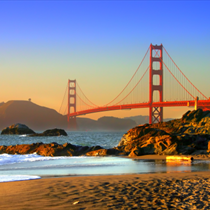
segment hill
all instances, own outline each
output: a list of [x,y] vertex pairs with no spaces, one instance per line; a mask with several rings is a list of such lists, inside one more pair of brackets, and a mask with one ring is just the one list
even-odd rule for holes
[[58,126],[61,127],[66,127],[64,119],[64,116],[60,115],[59,113],[52,109],[41,106],[29,101],[8,101],[0,106],[0,127],[1,129],[12,124],[16,123],[20,123],[25,124],[33,129],[39,130],[40,129],[45,129]]
[[106,130],[125,130],[126,132],[127,128],[132,128],[130,127],[136,126],[136,125],[135,121],[134,121],[130,119],[124,119],[113,117],[103,117],[99,118],[97,122],[98,122],[99,126],[100,127]]
[[[19,101],[9,101],[5,103],[0,103],[0,128],[1,130],[6,127],[12,124],[19,123],[24,124],[36,131],[52,128],[56,128],[55,127],[63,129],[68,130],[67,123],[67,116],[59,114],[58,112],[52,109],[46,107],[40,106],[30,101],[23,101],[17,100]],[[129,119],[123,119],[112,117],[104,117],[97,119],[99,120],[94,120],[86,118],[77,117],[77,122],[79,130],[127,130],[137,125],[133,120]]]
[[[125,119],[130,119],[136,122],[137,125],[146,124],[144,123],[149,123],[149,116],[145,116],[139,115],[138,116],[134,116],[122,118]],[[166,118],[162,120],[165,122],[173,119],[171,118]]]

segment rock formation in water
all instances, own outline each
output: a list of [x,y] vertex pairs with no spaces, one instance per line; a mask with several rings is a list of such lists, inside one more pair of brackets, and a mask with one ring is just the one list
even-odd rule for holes
[[9,134],[20,134],[18,135],[27,134],[35,134],[35,132],[31,129],[25,125],[23,124],[17,123],[3,129],[1,133],[2,135]]
[[45,131],[42,133],[36,133],[29,135],[30,137],[39,136],[62,136],[60,135],[65,136],[67,136],[67,134],[65,130],[61,129],[60,129],[54,128],[56,129],[49,129]]
[[209,141],[210,139],[210,111],[204,111],[201,109],[199,109],[195,111],[189,111],[183,115],[181,119],[172,120],[167,122],[158,123],[150,125],[148,124],[142,125],[131,129],[125,134],[123,136],[116,149],[120,150],[126,153],[131,157],[149,154],[170,155],[185,154],[195,155],[202,154],[209,155],[210,145]]
[[111,149],[105,149],[100,146],[91,146],[93,147],[85,146],[73,145],[69,143],[66,143],[62,145],[55,142],[53,142],[49,144],[45,144],[41,142],[42,143],[24,144],[20,145],[0,146],[0,154],[6,153],[9,154],[36,154],[44,156],[84,156],[82,155],[91,156],[108,156],[112,155],[113,156],[117,156],[121,155],[125,156],[127,154],[124,152],[113,148]]
[[69,143],[66,143],[62,145],[55,142],[48,144],[41,143],[25,144],[21,145],[1,146],[0,147],[0,154],[6,153],[11,154],[36,154],[44,156],[80,156],[92,151],[95,150],[101,149],[103,147],[97,146],[90,147],[86,146],[81,146],[73,145]]
[[[148,124],[138,126],[131,129],[125,134],[123,136],[117,147],[106,149],[99,146],[90,147],[86,146],[79,146],[68,143],[61,145],[55,142],[50,144],[37,143],[25,145],[4,146],[0,146],[0,154],[4,153],[15,154],[21,154],[36,153],[45,156],[78,156],[82,155],[91,156],[109,156],[107,155],[117,156],[121,155],[126,156],[133,157],[150,154],[169,155],[198,155],[202,154],[210,157],[210,111],[204,111],[200,109],[196,111],[189,111],[183,115],[181,119],[172,120],[167,122],[158,123],[150,125]],[[51,135],[51,131],[47,131]]]
[[31,136],[29,137],[40,136],[67,136],[67,133],[62,129],[56,129],[58,128],[53,129],[49,129],[45,131],[42,133],[36,133],[31,129],[27,126],[23,124],[17,123],[3,129],[1,133],[1,135],[21,135],[25,134]]

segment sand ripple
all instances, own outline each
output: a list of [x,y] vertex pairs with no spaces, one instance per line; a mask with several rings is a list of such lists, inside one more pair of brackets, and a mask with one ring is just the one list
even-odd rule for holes
[[100,176],[53,178],[37,180],[8,183],[0,183],[0,194],[1,198],[0,205],[2,209],[76,209],[148,209],[184,209],[188,210],[199,209],[210,209],[210,178],[209,173],[202,172],[204,173],[184,173],[180,174],[176,173],[171,174],[133,175],[109,176]]

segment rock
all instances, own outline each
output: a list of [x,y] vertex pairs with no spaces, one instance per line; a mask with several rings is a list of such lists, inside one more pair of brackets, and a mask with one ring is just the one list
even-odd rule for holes
[[17,123],[3,129],[1,133],[2,135],[5,134],[16,134],[20,135],[27,134],[35,134],[35,132],[25,125],[23,124]]
[[[166,122],[163,122],[150,125],[146,124],[132,128],[126,133],[123,136],[117,147],[106,149],[99,146],[91,146],[93,147],[73,145],[68,143],[61,145],[55,142],[49,143],[51,144],[35,143],[30,145],[0,146],[0,153],[19,154],[27,154],[36,152],[37,154],[47,156],[78,156],[82,155],[91,156],[120,156],[120,155],[132,157],[149,154],[168,155],[201,155],[210,156],[210,111],[205,111],[201,110],[189,111],[183,115],[181,119],[177,119]],[[62,135],[66,136],[67,134],[63,129],[51,129],[39,134],[33,134],[29,136],[55,136]],[[25,129],[26,125],[14,125],[5,129],[9,135],[11,131],[13,134],[17,132],[15,129]],[[20,130],[18,134],[27,134],[26,132],[20,133]]]
[[203,113],[202,109],[198,109],[200,110],[189,111],[187,112],[183,115],[181,120],[183,121],[181,122],[186,122],[195,121],[195,122],[200,120],[202,117]]
[[102,147],[95,146],[97,147],[80,146],[74,145],[73,145],[69,143],[66,143],[62,145],[55,142],[53,142],[49,144],[39,143],[28,144],[16,145],[4,146],[0,146],[0,154],[6,153],[11,154],[31,154],[35,153],[39,155],[46,156],[79,156],[84,155],[89,151],[95,150]]
[[60,135],[65,136],[67,136],[67,132],[66,134],[65,130],[61,129],[54,128],[56,129],[51,129],[47,130],[42,133],[37,134],[39,133],[35,133],[29,136],[32,136],[30,137],[37,136],[62,136]]
[[78,147],[74,154],[78,156],[82,154],[82,155],[86,155],[86,153],[96,151],[94,150],[104,149],[100,146],[94,146],[90,147],[86,146],[78,146]]
[[29,134],[29,136],[59,136],[64,135],[62,136],[67,136],[67,134],[63,129],[59,129],[55,128],[56,129],[51,129],[47,130],[42,133],[36,133],[28,127],[27,126],[23,124],[17,123],[18,124],[14,124],[8,127],[3,129],[1,133],[2,134],[18,134],[20,135],[25,134]]
[[[152,128],[149,124],[145,124],[145,125],[134,127],[136,128],[131,129],[125,134],[123,136],[121,140],[118,145],[119,146],[121,146],[125,152],[130,152],[136,147],[140,148],[145,147],[150,144],[153,144],[156,140],[155,138],[166,135],[168,137],[166,132],[163,130],[158,129],[156,128]],[[157,141],[160,141],[158,138]],[[144,154],[143,152],[142,154]]]
[[129,153],[129,157],[132,157],[149,154],[169,155],[186,154],[205,154],[210,152],[210,145],[209,141],[210,137],[210,111],[204,111],[200,109],[198,110],[185,113],[181,119],[173,120],[166,122],[153,124],[151,125],[147,124],[135,127],[131,129],[126,133],[123,136],[117,147],[120,151]]
[[100,149],[92,151],[86,153],[86,156],[114,156],[112,155],[116,156],[121,155],[125,155],[125,153],[116,149],[112,148],[113,149]]

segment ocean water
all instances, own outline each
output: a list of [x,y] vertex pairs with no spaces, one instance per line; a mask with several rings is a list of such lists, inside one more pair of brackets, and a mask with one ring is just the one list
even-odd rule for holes
[[[160,160],[140,160],[122,157],[88,157],[84,156],[78,157],[46,157],[35,154],[21,155],[0,154],[0,182],[20,180],[37,179],[46,176],[78,176],[92,175],[115,174],[129,174],[152,173],[168,173],[176,171],[178,172],[195,171],[210,171],[210,161],[195,161],[191,164],[170,164]],[[124,132],[68,132],[68,136],[52,137],[29,137],[25,135],[0,135],[0,144],[3,145],[28,144],[39,142],[47,143],[56,142],[60,144],[67,142],[72,144],[93,146],[95,145],[99,145],[105,148],[110,148],[116,146],[119,142]]]
[[[93,161],[94,158],[71,157],[59,157],[55,158],[49,157],[44,157],[36,155],[14,155],[2,154],[0,157],[0,182],[22,180],[37,179],[44,175],[67,175],[71,174],[77,175],[81,174],[81,170],[87,171],[86,168],[95,167],[95,172],[97,171],[96,166],[100,167],[102,165],[106,166],[108,160],[98,161],[101,163],[96,163],[99,159],[95,158],[97,160]],[[70,132],[67,132],[68,136],[48,137],[30,137],[26,135],[0,135],[0,145],[5,145],[5,146],[21,144],[30,144],[40,142],[47,143],[56,142],[59,144],[63,144],[67,142],[75,145],[88,146],[94,146],[99,145],[105,148],[112,148],[118,144],[122,136],[126,132],[107,132],[103,131],[95,132],[87,131],[79,132],[74,131]],[[80,172],[69,170],[72,168],[79,168]]]
[[47,137],[29,137],[26,135],[0,135],[0,145],[4,145],[6,146],[10,145],[23,144],[30,144],[40,142],[47,143],[56,142],[59,144],[63,144],[67,142],[75,145],[88,146],[94,146],[99,145],[104,148],[111,148],[117,145],[126,131],[124,133],[123,131],[119,132],[112,132],[114,131],[107,132],[103,131],[99,132],[94,132],[88,131],[78,132],[75,131],[71,132],[67,132],[68,136]]

